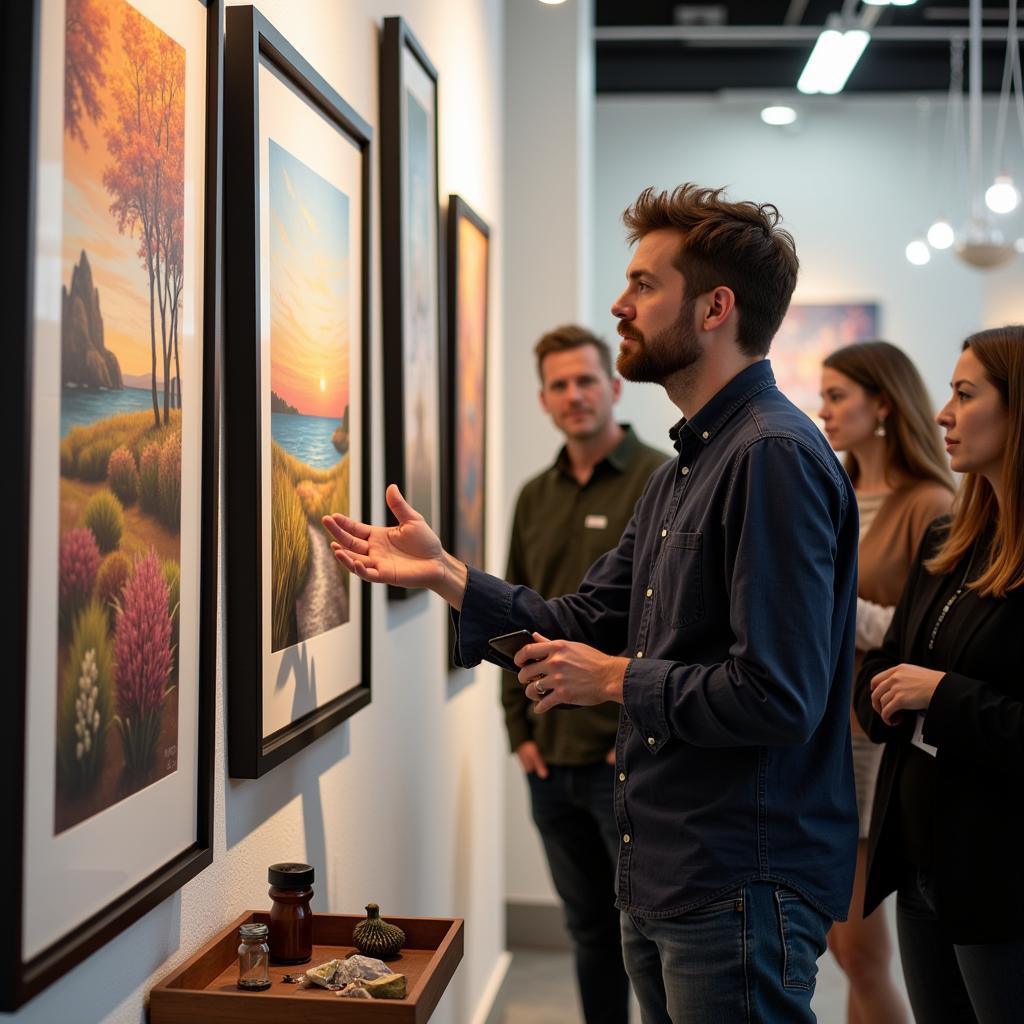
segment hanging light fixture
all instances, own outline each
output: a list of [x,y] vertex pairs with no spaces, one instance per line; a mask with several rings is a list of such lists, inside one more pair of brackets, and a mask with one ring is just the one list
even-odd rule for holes
[[930,262],[931,258],[931,252],[926,242],[921,239],[915,239],[906,246],[905,253],[907,260],[912,264],[916,266],[923,266]]
[[[983,269],[997,267],[1015,258],[1017,249],[992,222],[981,196],[982,96],[981,49],[982,0],[970,0],[969,43],[970,47],[969,76],[969,192],[971,204],[971,219],[957,246],[957,255],[970,265]],[[1012,85],[1016,87],[1022,135],[1024,140],[1024,93],[1020,88],[1021,69],[1017,36],[1017,0],[1010,0],[1007,36],[1007,50],[1000,103],[1000,115],[997,122],[996,145],[997,169],[1005,154],[1005,124]],[[996,202],[1005,205],[1013,196],[1007,194],[1009,190],[1016,191],[1011,183],[1000,183],[993,196]]]
[[927,242],[934,250],[943,251],[951,248],[955,241],[955,235],[953,227],[947,220],[940,218],[929,227],[927,234]]
[[1011,96],[1015,93],[1017,114],[1020,124],[1022,141],[1024,141],[1024,93],[1021,86],[1021,66],[1017,22],[1017,0],[1010,0],[1006,53],[998,113],[993,164],[997,172],[994,182],[985,192],[985,204],[992,212],[1003,215],[1012,212],[1020,204],[1021,196],[1006,168],[1005,161],[1006,131]]

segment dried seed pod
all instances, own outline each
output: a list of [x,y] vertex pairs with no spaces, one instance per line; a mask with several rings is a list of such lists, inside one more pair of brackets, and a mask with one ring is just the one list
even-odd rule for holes
[[405,935],[401,928],[388,923],[380,918],[379,906],[373,902],[366,906],[367,918],[356,926],[353,932],[353,944],[364,954],[386,960],[396,957],[405,941]]

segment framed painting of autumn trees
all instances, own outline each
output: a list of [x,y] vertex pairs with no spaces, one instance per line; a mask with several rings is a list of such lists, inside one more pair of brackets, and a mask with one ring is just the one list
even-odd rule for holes
[[368,282],[370,128],[261,14],[248,5],[228,9],[225,66],[225,228],[227,249],[225,370],[226,558],[230,597],[227,610],[229,772],[233,777],[257,778],[342,722],[370,701],[370,588],[348,574],[334,558],[320,518],[333,510],[369,518],[370,420]]
[[2,123],[6,147],[0,200],[5,233],[3,276],[9,388],[0,412],[10,475],[2,519],[10,563],[0,583],[8,651],[14,662],[0,725],[0,764],[10,785],[0,855],[14,910],[0,940],[0,1009],[11,1011],[172,893],[211,862],[216,602],[217,438],[216,358],[221,0],[14,0],[2,6]]

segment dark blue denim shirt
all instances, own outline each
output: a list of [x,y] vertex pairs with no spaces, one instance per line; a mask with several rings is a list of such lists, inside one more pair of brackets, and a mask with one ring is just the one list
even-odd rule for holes
[[617,745],[615,813],[621,835],[616,888],[619,908],[641,917],[672,917],[718,898],[750,880],[771,880],[793,888],[833,919],[845,919],[850,898],[858,829],[852,773],[849,727],[856,604],[858,517],[851,483],[818,428],[778,391],[768,361],[747,367],[690,419],[681,421],[670,432],[679,455],[652,476],[618,545],[593,564],[577,593],[545,602],[535,593],[471,569],[458,628],[457,659],[468,667],[485,658],[509,667],[487,647],[487,638],[523,627],[629,657]]

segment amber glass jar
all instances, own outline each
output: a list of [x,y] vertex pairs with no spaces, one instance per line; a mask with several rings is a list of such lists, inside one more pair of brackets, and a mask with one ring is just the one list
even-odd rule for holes
[[307,864],[295,863],[278,863],[268,868],[269,894],[273,902],[270,913],[269,932],[270,957],[274,963],[293,965],[308,962],[312,955],[313,922],[310,901],[313,895],[314,868]]

